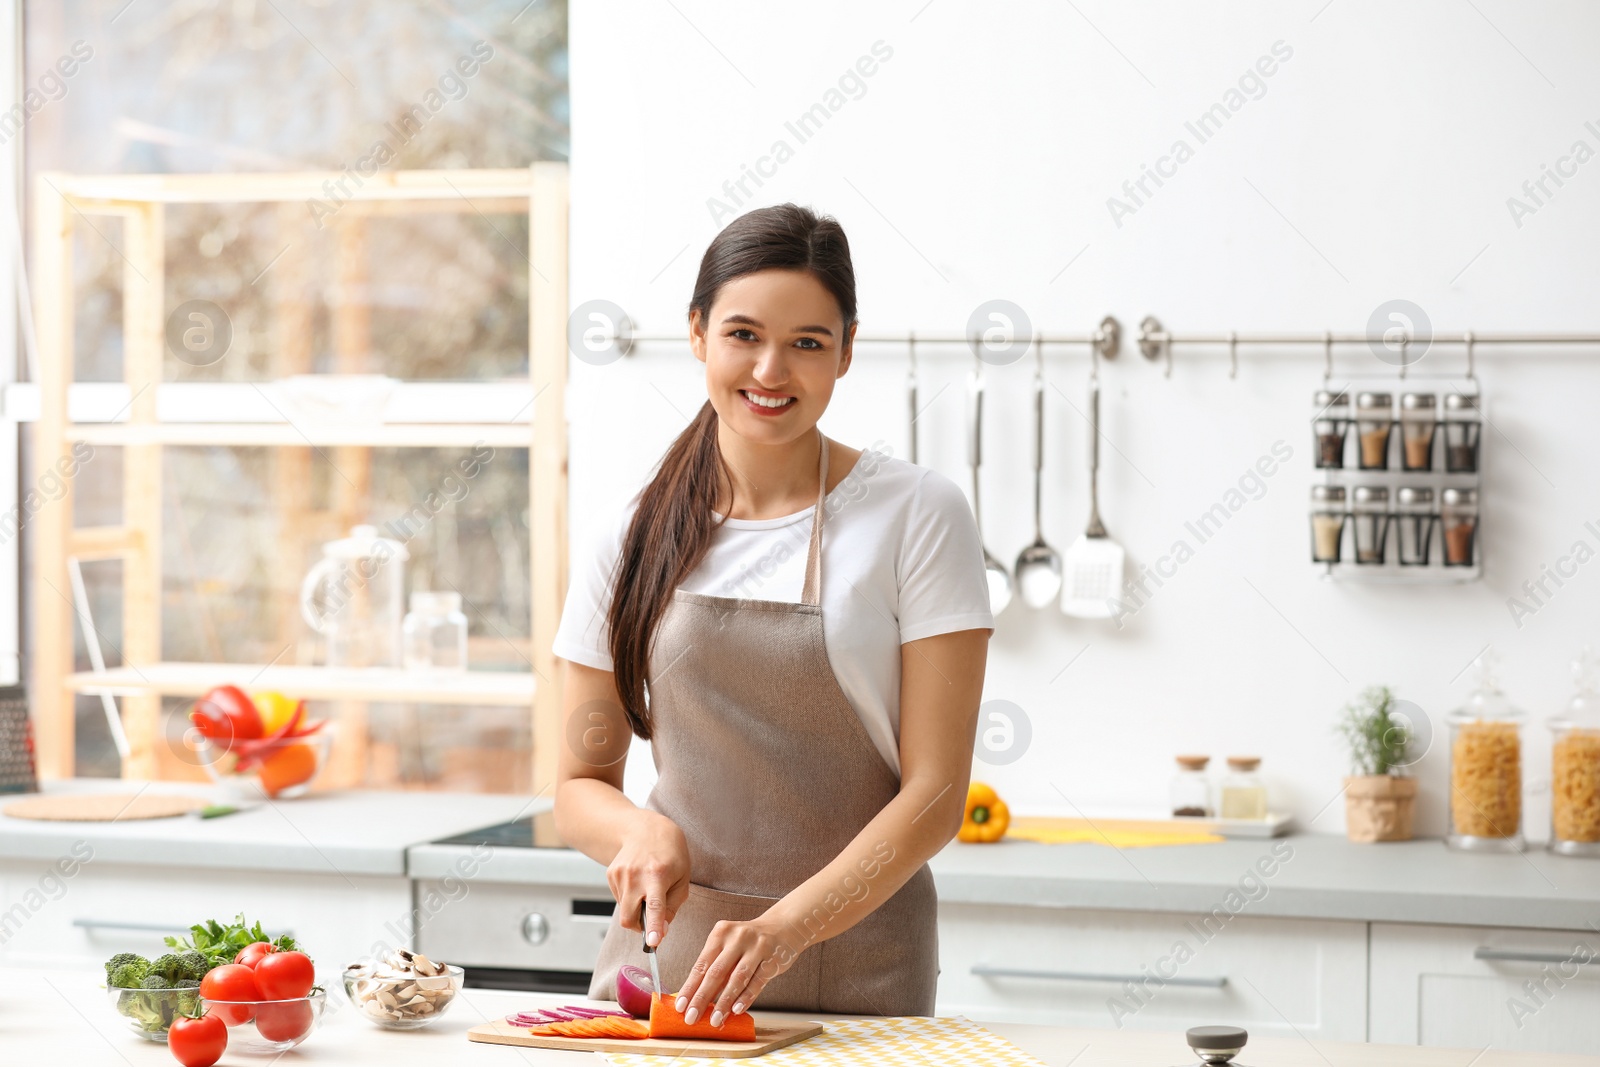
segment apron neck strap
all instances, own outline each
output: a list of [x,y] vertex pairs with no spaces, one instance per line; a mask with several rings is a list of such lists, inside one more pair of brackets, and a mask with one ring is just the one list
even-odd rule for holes
[[819,430],[820,445],[819,476],[819,491],[813,517],[801,603],[812,605],[820,604],[820,589],[821,543],[828,475],[828,440]]

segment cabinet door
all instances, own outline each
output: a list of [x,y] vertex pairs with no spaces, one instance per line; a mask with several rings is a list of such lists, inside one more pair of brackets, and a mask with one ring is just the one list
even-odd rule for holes
[[85,862],[71,878],[46,878],[50,866],[44,862],[0,861],[0,966],[99,968],[113,953],[127,951],[149,956],[166,951],[162,937],[187,934],[190,925],[212,918],[225,922],[241,912],[273,933],[291,932],[316,962],[319,981],[335,984],[345,964],[372,951],[375,942],[394,947],[410,943],[413,912],[410,881],[400,877],[184,869]]
[[1220,911],[1205,915],[941,904],[938,1011],[983,1019],[1095,1028],[1180,1029],[1207,1022],[1225,1022],[1268,1033],[1347,1041],[1365,1040],[1366,927],[1364,923],[1260,918]]
[[1600,936],[1594,931],[1561,931],[1374,923],[1371,928],[1370,1040],[1385,1043],[1589,1054],[1600,1052]]

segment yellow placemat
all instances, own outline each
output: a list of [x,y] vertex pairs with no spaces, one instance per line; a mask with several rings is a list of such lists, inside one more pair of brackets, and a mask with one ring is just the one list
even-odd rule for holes
[[1214,843],[1226,840],[1222,835],[1182,828],[1165,828],[1155,821],[1141,823],[1132,820],[1120,821],[1134,825],[1119,824],[1119,820],[1098,820],[1092,823],[1083,819],[1036,817],[1021,817],[1013,820],[1005,837],[1050,844],[1087,842],[1122,848]]
[[[1041,1061],[985,1028],[963,1019],[914,1017],[824,1021],[824,1033],[759,1057],[762,1067],[857,1067],[863,1063],[881,1067],[1005,1067],[1046,1067]],[[612,1067],[685,1067],[685,1058],[608,1052],[603,1056]]]

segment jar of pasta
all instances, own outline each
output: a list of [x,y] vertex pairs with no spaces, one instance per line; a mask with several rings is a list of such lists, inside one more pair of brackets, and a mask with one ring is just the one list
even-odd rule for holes
[[1548,849],[1563,855],[1600,856],[1600,696],[1596,693],[1595,660],[1588,650],[1573,666],[1578,690],[1565,711],[1547,721],[1552,733],[1552,825]]
[[1522,831],[1522,729],[1526,716],[1512,705],[1494,681],[1487,659],[1480,656],[1480,681],[1464,706],[1446,716],[1450,734],[1450,778],[1447,845],[1456,849],[1488,851],[1520,851],[1524,842]]

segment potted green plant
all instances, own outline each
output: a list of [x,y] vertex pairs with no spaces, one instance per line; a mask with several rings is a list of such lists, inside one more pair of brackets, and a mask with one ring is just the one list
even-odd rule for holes
[[1337,729],[1350,747],[1353,774],[1345,778],[1347,838],[1355,843],[1411,840],[1413,832],[1417,779],[1402,775],[1412,734],[1411,725],[1395,717],[1395,697],[1387,686],[1373,686],[1364,691],[1358,701],[1345,707]]

